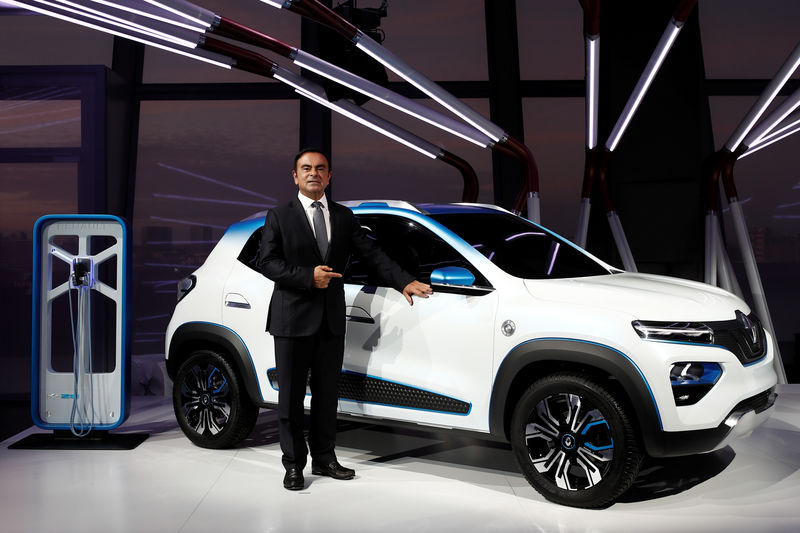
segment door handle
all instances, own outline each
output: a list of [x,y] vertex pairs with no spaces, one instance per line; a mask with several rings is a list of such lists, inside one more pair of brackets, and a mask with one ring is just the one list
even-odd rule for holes
[[369,324],[374,324],[375,322],[374,318],[364,309],[360,307],[354,306],[346,306],[346,317],[347,321]]
[[228,293],[225,298],[225,306],[233,308],[251,309],[251,306],[247,300],[241,294],[235,293]]

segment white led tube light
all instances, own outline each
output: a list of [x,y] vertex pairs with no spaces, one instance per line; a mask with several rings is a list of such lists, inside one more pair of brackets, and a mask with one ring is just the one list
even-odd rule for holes
[[274,78],[293,87],[298,93],[324,106],[392,139],[435,160],[441,152],[441,149],[396,126],[347,100],[340,100],[336,102],[329,102],[325,96],[324,91],[320,86],[278,66],[273,74]]
[[778,137],[783,135],[787,131],[800,124],[800,111],[796,111],[790,116],[780,125],[773,131],[767,135],[764,136],[750,148],[758,147],[765,143],[767,143]]
[[475,129],[377,84],[353,74],[303,51],[298,49],[294,56],[294,63],[326,78],[331,79],[342,85],[368,96],[382,103],[450,133],[484,148],[488,147],[492,141],[486,135]]
[[59,4],[64,5],[64,9],[71,10],[70,8],[76,9],[86,16],[98,20],[108,21],[110,24],[129,27],[133,30],[139,32],[176,43],[188,48],[194,48],[199,40],[200,34],[206,30],[201,28],[189,29],[175,26],[166,22],[154,20],[130,13],[120,13],[117,9],[104,5],[97,5],[93,0],[54,0]]
[[586,36],[586,81],[587,85],[586,94],[586,143],[588,148],[592,149],[597,145],[598,131],[598,122],[597,124],[598,110],[599,80],[599,55],[600,41],[599,36]]
[[786,122],[790,122],[788,124],[769,135],[762,138],[761,141],[756,144],[740,155],[737,159],[741,159],[754,153],[799,131],[800,131],[800,113],[796,113]]
[[429,80],[381,45],[359,31],[355,41],[357,47],[391,70],[426,94],[466,122],[486,135],[495,142],[505,139],[509,136],[499,127],[454,97],[435,83]]
[[183,0],[143,0],[146,2],[198,24],[209,27],[217,22],[218,18],[216,14],[206,9]]
[[607,214],[609,225],[625,270],[631,272],[638,272],[631,250],[620,221],[619,217],[615,211],[609,211]]
[[725,146],[728,151],[734,152],[773,100],[778,93],[800,64],[800,42],[798,44],[762,93],[759,98],[729,139]]
[[75,17],[75,21],[80,20],[91,23],[93,21],[106,26],[115,26],[123,30],[166,41],[172,42],[187,48],[192,48],[197,45],[188,40],[175,37],[169,34],[164,33],[124,20],[111,18],[102,14],[93,13],[86,10],[81,6],[71,7],[63,3],[52,2],[47,0],[31,0],[24,2],[19,2],[31,7],[40,5],[42,10],[47,10],[65,17]]
[[227,57],[202,50],[195,50],[191,51],[175,48],[173,43],[160,41],[150,35],[140,36],[131,34],[132,29],[126,26],[117,27],[109,21],[93,19],[77,12],[63,12],[59,7],[39,5],[43,3],[32,0],[7,0],[7,3],[25,9],[92,29],[124,38],[138,42],[181,55],[206,62],[224,68],[230,68],[234,61]]
[[190,24],[185,17],[176,15],[170,12],[166,12],[162,9],[156,6],[146,3],[141,0],[90,0],[94,3],[100,4],[137,15],[149,18],[195,31],[204,32],[210,25],[203,23],[198,23]]
[[788,97],[777,107],[762,121],[752,129],[742,142],[742,145],[749,148],[759,145],[764,139],[772,133],[775,128],[788,116],[800,106],[800,88]]
[[613,152],[636,111],[676,38],[683,26],[672,19],[668,25],[638,82],[627,102],[623,111],[612,131],[606,144],[606,148],[609,152]]
[[283,8],[285,2],[281,0],[259,0],[267,4],[277,8],[279,9]]

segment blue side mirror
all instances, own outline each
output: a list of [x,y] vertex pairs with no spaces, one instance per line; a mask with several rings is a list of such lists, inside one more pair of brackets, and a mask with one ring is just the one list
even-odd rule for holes
[[475,276],[467,269],[460,267],[443,267],[434,270],[431,274],[430,280],[432,284],[453,285],[460,286],[472,286],[475,281]]

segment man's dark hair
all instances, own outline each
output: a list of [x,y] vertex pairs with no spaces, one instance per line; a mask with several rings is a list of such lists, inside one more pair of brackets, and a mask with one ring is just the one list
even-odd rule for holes
[[293,169],[291,170],[296,170],[298,160],[304,155],[308,153],[320,153],[325,157],[328,162],[328,170],[331,171],[332,167],[331,159],[327,153],[320,149],[313,147],[308,147],[302,149],[298,152],[294,158]]

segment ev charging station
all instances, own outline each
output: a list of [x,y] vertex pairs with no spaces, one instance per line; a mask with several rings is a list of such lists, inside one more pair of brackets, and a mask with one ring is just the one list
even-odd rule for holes
[[128,228],[121,218],[110,215],[47,215],[38,219],[34,227],[33,254],[32,373],[31,412],[34,423],[40,428],[62,433],[70,432],[76,437],[86,437],[93,431],[104,431],[116,428],[124,422],[130,411],[130,352],[129,331],[130,237]]

